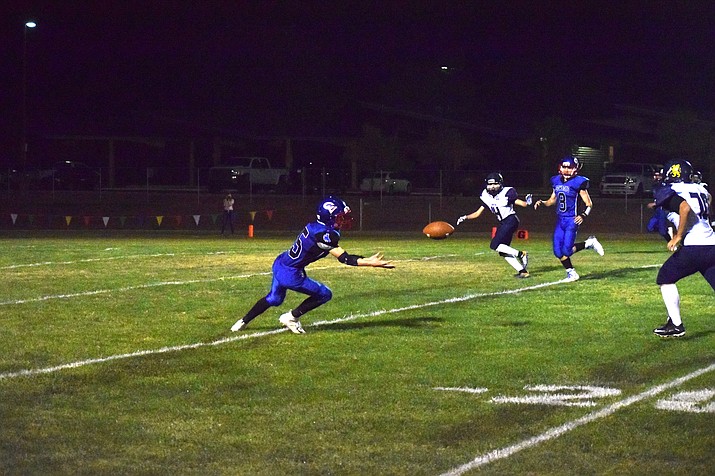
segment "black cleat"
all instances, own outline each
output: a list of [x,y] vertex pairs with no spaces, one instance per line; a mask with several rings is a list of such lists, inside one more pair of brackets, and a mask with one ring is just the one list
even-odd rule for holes
[[530,276],[530,275],[527,270],[523,270],[518,273],[514,275],[514,277],[522,279],[529,278]]
[[661,337],[682,337],[685,333],[685,328],[683,324],[675,326],[669,317],[667,321],[663,326],[656,328],[653,332],[657,335]]

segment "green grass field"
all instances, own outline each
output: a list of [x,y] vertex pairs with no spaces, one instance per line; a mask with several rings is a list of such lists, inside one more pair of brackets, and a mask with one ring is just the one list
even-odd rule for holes
[[342,245],[352,253],[367,254],[380,250],[397,262],[394,270],[345,267],[329,256],[308,268],[309,274],[332,288],[335,299],[301,319],[308,334],[296,336],[280,326],[276,318],[303,298],[291,293],[283,307],[269,310],[239,334],[228,328],[269,288],[272,258],[292,243],[293,234],[253,239],[161,234],[112,237],[91,234],[2,236],[0,311],[0,474],[436,475],[441,474],[712,474],[715,465],[715,301],[713,291],[699,275],[679,283],[686,334],[682,339],[660,339],[651,332],[667,318],[654,277],[667,255],[663,241],[653,236],[602,235],[604,258],[587,249],[572,258],[582,280],[559,284],[565,273],[551,253],[550,235],[537,235],[514,244],[530,251],[532,279],[516,280],[508,264],[489,249],[486,234],[460,235],[434,242],[417,234],[379,235],[346,234]]

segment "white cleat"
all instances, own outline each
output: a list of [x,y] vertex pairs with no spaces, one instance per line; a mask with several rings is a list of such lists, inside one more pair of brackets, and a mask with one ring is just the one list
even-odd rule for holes
[[279,321],[282,325],[286,326],[290,331],[296,334],[304,334],[306,333],[301,324],[299,320],[292,315],[291,311],[289,311],[280,316]]
[[585,247],[588,249],[592,249],[601,256],[604,256],[605,252],[603,247],[600,243],[595,236],[589,236],[589,237],[585,242]]
[[246,321],[245,323],[241,317],[230,329],[232,332],[236,332],[241,330],[245,328],[247,324]]
[[573,282],[579,280],[580,276],[578,274],[574,269],[569,269],[571,270],[567,270],[567,274],[565,280],[564,278],[563,282]]

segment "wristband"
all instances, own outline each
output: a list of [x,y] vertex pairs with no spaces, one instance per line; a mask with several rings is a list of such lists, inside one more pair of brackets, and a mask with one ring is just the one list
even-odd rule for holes
[[365,258],[363,256],[347,254],[349,253],[345,252],[339,256],[338,259],[341,263],[346,264],[352,266],[358,266],[358,259],[363,258]]

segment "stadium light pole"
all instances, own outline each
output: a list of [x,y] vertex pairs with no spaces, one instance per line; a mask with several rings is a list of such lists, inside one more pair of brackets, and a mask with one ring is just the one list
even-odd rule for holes
[[28,121],[27,98],[27,35],[29,29],[33,29],[38,25],[33,21],[28,21],[24,24],[23,35],[23,56],[22,61],[23,73],[22,84],[23,82],[22,113],[22,162],[23,170],[27,169],[28,139]]

